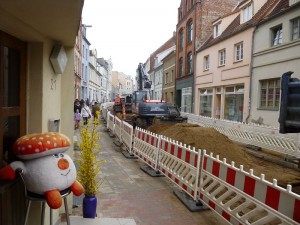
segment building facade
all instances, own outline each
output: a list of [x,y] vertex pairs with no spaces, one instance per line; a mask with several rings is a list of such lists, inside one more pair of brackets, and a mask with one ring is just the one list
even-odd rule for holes
[[133,78],[129,75],[124,74],[126,73],[116,71],[112,71],[112,84],[115,90],[116,95],[119,96],[125,95],[129,95],[133,93]]
[[100,85],[101,75],[99,69],[100,67],[97,61],[97,50],[95,49],[91,50],[90,49],[89,64],[89,78],[90,76],[89,83],[89,89],[91,90],[89,94],[89,98],[92,103],[101,101],[100,100]]
[[176,44],[176,104],[180,107],[182,112],[192,112],[194,107],[193,103],[194,95],[194,75],[195,67],[194,58],[197,48],[199,48],[210,35],[212,30],[211,23],[220,16],[224,15],[231,11],[238,1],[234,0],[219,0],[211,1],[189,0],[181,0],[181,3],[178,9],[178,22],[176,28],[177,37]]
[[[81,61],[82,57],[81,52],[82,54],[82,29],[78,29],[78,33],[76,37],[76,39],[74,51],[74,73],[75,77],[74,82],[74,99],[81,99],[81,88],[82,70],[82,66]],[[80,21],[80,26],[81,28],[82,24]]]
[[86,36],[86,34],[87,26],[83,25],[82,24],[81,30],[82,28],[82,56],[81,60],[82,66],[82,70],[81,89],[81,99],[86,100],[84,101],[90,102],[91,99],[89,97],[91,94],[91,90],[89,86],[89,50],[90,44]]
[[[57,130],[72,139],[74,132],[73,125],[73,114],[74,90],[74,48],[79,27],[84,0],[77,0],[66,2],[56,0],[30,1],[10,1],[0,2],[0,72],[1,79],[0,91],[1,95],[0,108],[0,117],[2,124],[0,135],[0,167],[15,160],[12,151],[12,146],[16,139],[24,135],[34,133],[40,133]],[[24,186],[19,178],[12,182],[5,182],[0,185],[5,194],[0,197],[6,204],[0,206],[1,215],[0,219],[2,224],[18,225],[23,223],[25,212]],[[40,225],[41,217],[41,202],[32,202],[28,225]],[[53,50],[58,48],[65,53],[51,59],[63,66],[58,69],[49,59],[52,55]],[[59,225],[59,210],[53,210],[54,223]],[[72,156],[72,147],[66,152]],[[46,212],[46,220],[49,221],[49,214]],[[6,218],[11,218],[11,221],[2,221]],[[73,199],[70,194],[69,200]]]
[[176,50],[174,45],[174,49],[167,55],[162,59],[163,65],[163,91],[162,89],[163,94],[163,98],[164,100],[173,104],[175,104],[175,94],[174,96],[175,90],[175,76]]
[[251,83],[252,83],[250,92],[251,96],[251,106],[249,123],[251,122],[279,127],[278,119],[279,117],[280,95],[280,81],[282,74],[289,71],[293,71],[295,73],[291,76],[300,79],[300,17],[300,1],[281,0],[276,6],[271,14],[259,24],[254,33],[253,60],[252,79]]
[[195,113],[199,115],[241,122],[246,120],[249,116],[250,86],[250,78],[252,51],[252,39],[255,25],[267,15],[270,13],[276,2],[275,0],[250,0],[248,1],[242,1],[233,12],[213,22],[213,35],[197,50],[195,85]]

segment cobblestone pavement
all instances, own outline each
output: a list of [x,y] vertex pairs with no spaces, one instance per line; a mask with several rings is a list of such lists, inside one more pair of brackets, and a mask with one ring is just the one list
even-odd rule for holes
[[[166,177],[151,177],[140,169],[142,162],[138,159],[128,159],[123,156],[119,147],[114,144],[115,138],[111,138],[104,127],[100,128],[101,135],[100,146],[103,153],[101,157],[106,159],[106,163],[102,166],[101,176],[103,180],[101,187],[101,192],[98,196],[97,216],[101,218],[130,218],[134,219],[137,225],[220,225],[227,224],[214,213],[210,210],[206,210],[201,212],[190,212],[183,204],[173,193],[175,187]],[[73,215],[82,215],[82,207],[80,204],[78,208],[73,209]],[[79,152],[75,150],[75,158]]]

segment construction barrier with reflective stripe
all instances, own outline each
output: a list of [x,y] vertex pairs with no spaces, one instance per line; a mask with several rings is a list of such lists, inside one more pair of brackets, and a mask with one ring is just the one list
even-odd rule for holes
[[157,171],[158,157],[158,152],[160,140],[160,136],[157,135],[150,132],[137,127],[135,131],[134,143],[133,148],[133,154],[135,155],[153,169]]
[[114,120],[115,119],[114,133],[120,142],[122,143],[122,136],[121,138],[122,132],[122,122],[119,118],[115,116]]
[[195,148],[191,149],[191,147],[182,144],[169,139],[165,137],[161,137],[161,144],[159,152],[159,167],[160,171],[180,188],[193,198],[195,200],[197,200],[197,192],[199,183],[200,159],[200,152],[196,151]]
[[125,145],[127,151],[131,154],[133,154],[132,150],[133,144],[133,126],[128,123],[124,121],[121,123],[123,124],[122,127],[121,133],[122,132],[121,136],[122,138],[121,142]]
[[108,112],[107,117],[108,117],[107,122],[107,127],[113,134],[114,132],[114,125],[115,127],[114,120],[114,115],[110,112]]
[[259,177],[255,176],[252,169],[249,173],[243,170],[243,166],[236,168],[233,162],[231,165],[226,163],[226,159],[220,160],[218,156],[216,158],[211,154],[208,156],[204,150],[203,154],[201,175],[200,182],[200,193],[199,198],[213,210],[219,214],[225,219],[232,224],[253,224],[257,225],[270,224],[300,224],[300,196],[292,192],[289,184],[286,190],[278,186],[276,179],[271,183],[265,180],[263,174]]

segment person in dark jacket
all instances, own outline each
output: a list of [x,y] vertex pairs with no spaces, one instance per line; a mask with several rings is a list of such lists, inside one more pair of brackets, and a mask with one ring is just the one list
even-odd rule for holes
[[76,99],[74,103],[74,112],[75,114],[78,108],[79,112],[80,113],[81,113],[81,109],[82,107],[80,103],[79,99]]

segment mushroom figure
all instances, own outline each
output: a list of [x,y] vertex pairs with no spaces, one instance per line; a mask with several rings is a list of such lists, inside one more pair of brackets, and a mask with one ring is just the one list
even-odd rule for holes
[[0,179],[12,180],[15,178],[17,169],[22,169],[27,190],[31,192],[44,195],[50,208],[55,209],[59,208],[62,204],[62,199],[60,191],[70,188],[74,195],[78,196],[82,194],[84,190],[81,184],[76,179],[76,168],[72,159],[68,155],[64,153],[71,145],[69,138],[61,133],[53,132],[49,132],[41,134],[30,134],[19,138],[15,143],[13,147],[15,155],[25,161],[15,161],[0,170]]

